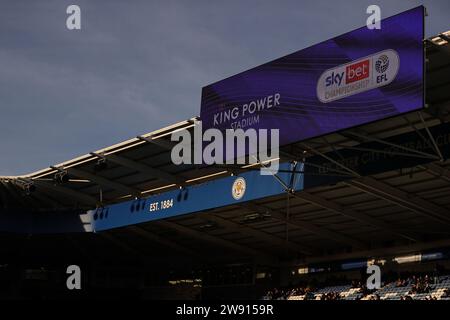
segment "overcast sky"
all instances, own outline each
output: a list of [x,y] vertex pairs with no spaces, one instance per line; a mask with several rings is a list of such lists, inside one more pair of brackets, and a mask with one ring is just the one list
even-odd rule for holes
[[[364,25],[367,18],[365,11],[369,4],[381,5],[383,18],[423,4],[427,7],[429,15],[426,24],[426,35],[430,36],[450,29],[450,0],[414,1],[410,0],[382,1],[361,0],[267,1],[211,1],[123,1],[115,0],[101,1],[63,0],[15,1],[1,0],[0,6],[0,175],[24,174],[157,129],[200,114],[200,87]],[[66,27],[66,9],[71,3],[81,6],[82,31],[69,31]]]

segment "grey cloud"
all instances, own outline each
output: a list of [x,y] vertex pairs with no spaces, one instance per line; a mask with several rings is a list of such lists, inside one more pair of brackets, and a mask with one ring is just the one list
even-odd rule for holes
[[[236,73],[363,25],[366,18],[365,10],[372,0],[260,1],[118,1],[56,0],[20,1],[3,1],[0,5],[0,151],[0,174],[10,175],[26,173],[129,138],[199,114],[201,87]],[[430,15],[427,21],[428,35],[449,29],[448,20],[450,6],[447,0],[424,1]],[[82,31],[68,31],[65,27],[65,8],[72,3],[80,5],[82,12]],[[381,7],[383,16],[388,16],[419,5],[420,1],[394,1],[376,1]]]

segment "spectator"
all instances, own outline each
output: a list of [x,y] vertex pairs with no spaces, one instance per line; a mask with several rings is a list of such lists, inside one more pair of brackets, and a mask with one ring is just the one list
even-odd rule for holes
[[[330,287],[338,285],[344,285],[345,287],[336,291],[329,291],[320,295],[316,294],[317,290],[317,285],[312,286],[313,283],[318,284],[317,279],[312,280],[309,286],[306,282],[299,285],[291,285],[288,287],[271,289],[261,298],[269,300],[284,300],[289,299],[294,296],[303,296],[302,300],[339,300],[343,299],[364,300],[381,300],[380,294],[377,289],[370,290],[363,284],[359,281],[355,280],[347,282],[341,278],[336,277],[324,280],[320,287]],[[400,297],[403,300],[414,300],[410,295],[415,294],[420,294],[429,293],[423,300],[436,300],[440,298],[450,298],[450,288],[446,288],[441,296],[437,296],[438,292],[433,283],[434,279],[427,274],[423,275],[417,275],[401,274],[400,276],[394,274],[389,278],[384,279],[388,282],[383,283],[384,286],[391,282],[394,287],[410,287],[409,292],[405,295]],[[383,295],[383,299],[391,299],[389,295]],[[448,280],[444,276],[441,282]],[[399,297],[398,295],[394,294],[393,297]],[[406,293],[406,290],[399,290],[402,291]]]

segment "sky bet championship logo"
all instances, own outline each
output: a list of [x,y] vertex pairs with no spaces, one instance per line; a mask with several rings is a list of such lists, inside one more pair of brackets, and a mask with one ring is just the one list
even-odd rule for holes
[[395,78],[399,69],[400,61],[397,52],[391,49],[388,49],[369,56],[327,70],[321,75],[317,84],[317,94],[318,98],[321,102],[326,103],[376,88],[384,86],[392,82]]

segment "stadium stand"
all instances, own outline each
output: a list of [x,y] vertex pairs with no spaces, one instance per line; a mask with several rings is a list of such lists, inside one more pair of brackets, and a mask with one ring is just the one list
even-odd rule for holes
[[[427,277],[423,277],[414,276],[410,278],[387,283],[383,283],[380,289],[368,291],[360,282],[358,287],[353,284],[346,285],[329,286],[314,290],[309,287],[300,287],[288,289],[273,289],[261,298],[265,300],[357,300],[450,300],[450,275],[444,275],[432,280]],[[426,289],[417,291],[413,289],[420,283],[426,284]]]
[[[281,160],[286,162],[301,159],[306,162],[341,151],[363,151],[362,158],[378,171],[355,175],[354,157],[345,158],[340,165],[353,173],[340,181],[316,185],[300,192],[283,194],[169,218],[94,232],[84,220],[87,210],[94,210],[100,219],[107,219],[110,206],[132,202],[123,212],[134,217],[142,213],[147,197],[169,191],[179,191],[179,204],[187,195],[184,188],[247,172],[249,168],[197,167],[193,165],[175,166],[171,160],[171,133],[178,130],[193,130],[194,118],[167,127],[26,175],[0,177],[0,241],[9,245],[0,246],[0,297],[51,296],[55,284],[66,295],[65,266],[78,262],[89,276],[82,294],[94,296],[99,293],[113,296],[119,287],[127,296],[212,298],[259,298],[270,288],[289,285],[291,269],[332,261],[390,256],[393,260],[396,256],[450,247],[450,184],[450,160],[439,153],[450,150],[450,31],[426,39],[427,66],[426,77],[427,109],[350,129],[286,146],[281,149]],[[401,277],[400,286],[395,285],[399,277],[390,278],[378,291],[371,292],[350,281],[272,290],[266,298],[297,300],[305,299],[388,300],[437,298],[449,300],[449,278],[448,273],[441,273],[437,284],[429,280],[412,281],[412,276]],[[325,169],[337,166],[322,159]],[[448,252],[438,259],[450,259]],[[314,176],[313,182],[320,182],[320,176]],[[413,272],[416,266],[407,266],[407,270]],[[205,197],[215,197],[215,194],[205,193]],[[393,162],[399,167],[389,167]]]

